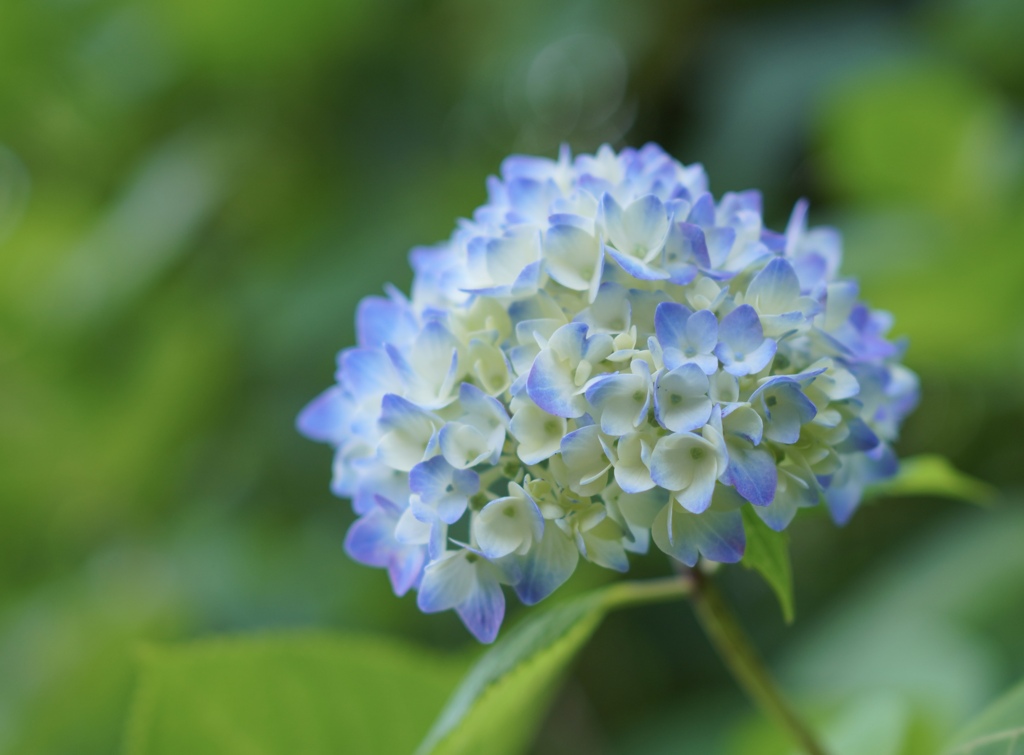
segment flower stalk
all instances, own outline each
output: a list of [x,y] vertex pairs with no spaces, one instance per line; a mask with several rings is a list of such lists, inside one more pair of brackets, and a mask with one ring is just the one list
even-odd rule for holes
[[785,730],[796,744],[809,755],[826,755],[826,751],[814,734],[787,702],[721,594],[711,579],[697,568],[689,571],[692,581],[689,596],[699,621],[710,640],[738,684],[764,714]]

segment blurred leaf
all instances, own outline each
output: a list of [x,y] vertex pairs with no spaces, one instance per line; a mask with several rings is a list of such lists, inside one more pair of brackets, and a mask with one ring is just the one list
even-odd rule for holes
[[884,689],[910,700],[929,731],[922,733],[932,743],[922,751],[933,752],[1000,689],[1012,663],[1011,650],[998,641],[1000,636],[1019,637],[1021,600],[1024,596],[1024,551],[1018,546],[1024,536],[1024,511],[1018,506],[1002,506],[987,512],[965,509],[945,527],[893,554],[857,585],[846,590],[831,612],[820,618],[813,632],[803,635],[778,668],[784,685],[812,700],[839,703]]
[[19,221],[27,205],[30,186],[30,178],[27,170],[22,162],[16,155],[0,143],[0,245],[5,241]]
[[[1022,322],[1017,300],[1024,269],[1024,258],[1016,252],[1024,241],[1019,205],[1024,141],[1012,121],[1013,103],[970,70],[918,59],[886,66],[877,65],[834,86],[819,120],[820,176],[848,205],[834,220],[844,230],[847,272],[860,278],[866,298],[892,312],[900,335],[909,336],[911,366],[938,374],[1015,381],[1021,370],[1018,343]],[[959,308],[939,306],[938,302],[957,300],[966,291],[983,291],[986,295],[973,297],[968,317]],[[979,250],[977,258],[965,265],[967,249]],[[958,343],[957,358],[950,359],[949,344]]]
[[[914,748],[911,742],[912,712],[906,701],[896,694],[880,693],[856,698],[837,708],[810,717],[816,731],[827,752],[833,755],[924,755],[929,751]],[[725,751],[731,755],[800,755],[801,750],[794,748],[785,732],[767,720],[759,719],[737,727],[732,725],[736,731]]]
[[872,486],[866,492],[866,496],[872,498],[886,496],[917,496],[930,495],[947,497],[977,504],[989,504],[999,493],[994,487],[983,481],[959,471],[944,457],[936,455],[918,455],[901,460],[899,471],[896,476]]
[[983,213],[1013,175],[1007,173],[1006,150],[1010,129],[1007,113],[1001,102],[962,70],[917,61],[874,68],[832,89],[822,120],[825,168],[831,181],[854,198],[876,203],[906,200],[967,214]]
[[949,751],[949,755],[1016,755],[1024,751],[1024,681],[1001,698],[974,720],[954,739],[954,743]]
[[170,28],[179,44],[194,58],[232,76],[251,78],[255,71],[269,70],[279,72],[307,71],[331,52],[344,51],[376,36],[368,25],[384,7],[357,1],[308,0],[286,6],[264,0],[253,2],[230,0],[211,4],[195,0],[171,3],[165,0],[156,4],[158,18]]
[[536,611],[502,639],[476,663],[450,700],[417,752],[423,755],[468,755],[485,752],[489,755],[513,755],[524,752],[529,745],[558,687],[557,683],[574,657],[585,644],[608,612],[617,607],[681,596],[686,584],[675,577],[663,581],[621,582],[592,592],[545,610]]
[[1019,84],[1024,76],[1024,48],[1019,43],[1021,30],[1024,26],[1024,5],[1016,0],[942,0],[922,6],[922,10],[944,42],[948,43],[967,58],[978,62],[988,71],[1014,84]]
[[387,755],[412,751],[462,670],[462,663],[433,656],[423,650],[379,639],[309,634],[286,635],[204,641],[185,646],[149,649],[142,656],[142,677],[126,732],[127,755],[189,754],[234,755],[346,752]]
[[747,541],[746,550],[742,562],[745,566],[760,573],[775,593],[787,624],[792,622],[795,616],[792,571],[788,548],[789,541],[788,534],[784,532],[776,532],[767,526],[748,505],[742,508]]

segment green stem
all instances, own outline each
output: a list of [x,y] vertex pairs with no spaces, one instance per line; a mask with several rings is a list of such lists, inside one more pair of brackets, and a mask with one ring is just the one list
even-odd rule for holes
[[690,594],[693,588],[693,580],[687,575],[676,575],[676,576],[653,579],[618,582],[609,586],[604,599],[607,606],[611,609],[628,606],[662,602],[684,597]]
[[690,594],[698,619],[715,648],[739,685],[765,714],[783,728],[808,755],[825,755],[826,751],[808,728],[786,701],[713,582],[697,569],[690,571],[692,588]]

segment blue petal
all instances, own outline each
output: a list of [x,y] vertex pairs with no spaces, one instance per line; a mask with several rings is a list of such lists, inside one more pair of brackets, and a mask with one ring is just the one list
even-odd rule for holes
[[296,425],[299,432],[312,440],[340,445],[346,438],[347,425],[346,418],[346,401],[342,389],[338,386],[333,386],[322,393],[305,407],[296,419]]
[[773,339],[769,338],[765,338],[758,347],[748,353],[745,361],[748,370],[748,374],[756,374],[766,367],[770,363],[777,351],[777,342]]
[[687,526],[684,530],[704,557],[710,560],[722,563],[735,563],[741,560],[745,551],[746,539],[739,509],[727,510],[718,510],[713,507],[698,515],[690,515],[686,517]]
[[834,483],[827,488],[825,492],[826,503],[834,521],[839,525],[844,525],[849,521],[859,504],[863,494],[864,485],[853,476],[840,484]]
[[688,222],[704,227],[713,226],[715,222],[715,207],[713,198],[710,193],[705,193],[697,198],[693,205],[687,218]]
[[752,189],[740,192],[728,192],[723,195],[719,204],[719,209],[722,214],[728,217],[743,212],[762,214],[763,197],[760,191]]
[[680,348],[686,342],[686,326],[692,312],[689,308],[676,302],[661,302],[656,308],[654,318],[656,336],[663,349],[671,348]]
[[711,264],[704,231],[697,225],[689,223],[674,223],[669,233],[664,250],[664,262],[666,269],[674,270],[685,264],[691,264],[701,268],[707,268]]
[[521,577],[514,587],[516,594],[525,605],[534,605],[548,596],[568,579],[575,569],[579,558],[579,552],[574,542],[557,527],[553,525],[544,528],[543,538],[534,544],[527,556],[523,558]]
[[388,575],[395,595],[401,597],[418,584],[421,578],[427,555],[424,548],[420,546],[407,546],[395,552],[387,567]]
[[452,524],[462,517],[468,502],[468,498],[479,490],[479,476],[473,470],[456,470],[441,456],[436,456],[414,466],[409,474],[409,486],[412,492],[418,495],[424,504],[435,508],[438,517],[446,524]]
[[467,599],[456,607],[456,611],[469,631],[482,643],[488,644],[495,641],[504,616],[505,600],[501,587],[496,580],[479,577]]
[[775,253],[782,253],[786,245],[786,239],[784,235],[768,229],[762,229],[759,239],[769,250]]
[[717,268],[727,259],[735,243],[736,233],[734,229],[730,227],[705,228],[705,237],[711,266],[709,269]]
[[510,204],[521,214],[527,218],[546,217],[548,208],[548,183],[526,178],[515,178],[506,184]]
[[426,555],[423,546],[408,546],[398,543],[394,538],[396,518],[384,509],[378,507],[354,522],[346,536],[344,546],[347,553],[353,560],[371,566],[388,568],[394,592],[401,596],[417,583],[421,575]]
[[339,356],[336,376],[340,384],[357,398],[393,392],[399,389],[401,385],[396,372],[386,352],[376,348],[356,348],[343,351]]
[[735,506],[728,506],[717,503],[701,514],[692,514],[681,509],[670,502],[657,515],[651,529],[653,538],[660,549],[690,567],[696,566],[700,554],[711,560],[724,563],[735,563],[741,559],[745,550],[746,540],[739,508]]
[[754,277],[747,289],[747,299],[758,303],[758,307],[765,313],[780,314],[789,311],[787,307],[795,302],[800,293],[799,279],[791,264],[783,258],[775,257]]
[[792,444],[798,441],[802,425],[812,420],[817,414],[817,408],[804,394],[795,381],[776,384],[771,392],[764,395],[764,408],[766,421],[765,436],[774,441],[784,444]]
[[370,566],[383,567],[387,565],[391,553],[398,545],[393,538],[396,521],[380,509],[375,509],[355,521],[350,527],[346,535],[344,546],[347,553],[353,560]]
[[786,246],[787,253],[792,254],[795,250],[797,243],[802,235],[806,232],[806,219],[809,206],[809,201],[805,198],[801,198],[795,204],[785,230]]
[[760,346],[764,340],[763,330],[756,310],[748,304],[743,304],[736,308],[722,319],[719,329],[719,340],[727,345],[735,352],[746,354],[752,352]]
[[610,247],[604,248],[629,275],[638,280],[664,280],[669,278],[670,274],[666,271],[651,267],[641,260],[618,251]]
[[685,326],[686,340],[700,354],[707,354],[711,353],[718,341],[719,325],[714,313],[709,310],[699,310],[687,319]]
[[729,443],[729,463],[726,473],[725,481],[733,486],[741,496],[755,505],[762,506],[770,504],[774,499],[777,483],[777,470],[772,453],[765,448],[744,448],[741,444]]
[[755,512],[768,527],[777,532],[783,531],[791,522],[798,510],[798,503],[794,497],[787,495],[777,495],[772,503],[766,506],[759,506],[755,508]]
[[426,421],[430,421],[435,416],[397,394],[388,394],[383,397],[381,407],[381,413],[379,421],[380,426],[383,430],[387,430],[406,427],[409,423]]
[[[578,402],[574,401],[578,390],[572,374],[564,368],[564,360],[557,357],[550,345],[538,354],[530,371],[527,383],[527,394],[542,409],[548,413],[563,417],[577,417],[583,414]],[[570,323],[556,331],[559,341],[570,340],[571,362],[577,361],[584,352],[587,327],[584,323]]]
[[357,308],[356,319],[357,340],[360,346],[371,347],[379,347],[385,343],[402,344],[410,343],[417,333],[417,326],[415,318],[404,303],[399,303],[383,297],[371,296],[361,300]]
[[841,453],[850,453],[858,451],[868,451],[877,447],[880,442],[879,438],[863,420],[858,417],[852,417],[846,420],[846,424],[850,431],[850,435],[841,443],[836,446],[836,450]]
[[422,612],[431,613],[454,608],[465,601],[473,590],[477,580],[475,567],[466,560],[467,553],[463,551],[450,551],[426,567],[417,595],[417,605]]

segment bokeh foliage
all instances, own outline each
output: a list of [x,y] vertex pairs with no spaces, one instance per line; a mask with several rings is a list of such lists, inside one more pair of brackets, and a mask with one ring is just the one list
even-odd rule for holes
[[[1003,504],[985,512],[930,498],[870,505],[843,530],[810,516],[791,532],[799,621],[786,629],[769,591],[744,569],[723,576],[756,640],[806,694],[820,696],[823,719],[888,721],[892,742],[925,752],[1024,672],[1024,591],[1019,562],[1024,358],[1024,171],[1022,11],[1015,0],[932,0],[914,3],[703,2],[401,2],[225,0],[6,0],[0,17],[0,753],[108,753],[119,747],[139,643],[182,640],[235,631],[305,628],[382,632],[460,653],[467,637],[453,616],[420,616],[411,601],[391,598],[382,574],[348,563],[338,545],[352,515],[328,494],[329,453],[291,430],[296,410],[331,380],[333,352],[351,342],[354,301],[389,281],[407,286],[406,250],[441,238],[483,199],[483,179],[507,152],[659,141],[683,161],[704,161],[716,192],[759,186],[778,228],[799,195],[812,199],[812,221],[838,224],[847,238],[847,266],[873,304],[892,311],[911,345],[906,361],[923,375],[924,403],[906,429],[901,451],[939,453],[1005,491]],[[773,735],[756,725],[725,742],[747,711],[683,606],[618,613],[594,636],[543,729],[536,752],[747,752]],[[917,633],[928,611],[907,596],[944,593],[933,572],[963,580],[925,643]],[[919,704],[896,677],[873,687],[868,671],[893,670],[959,697]],[[802,657],[851,675],[848,688],[823,691]],[[889,638],[875,664],[858,626]],[[665,563],[653,558],[636,564],[639,577],[664,573]],[[599,584],[605,576],[585,571],[577,589]]]

